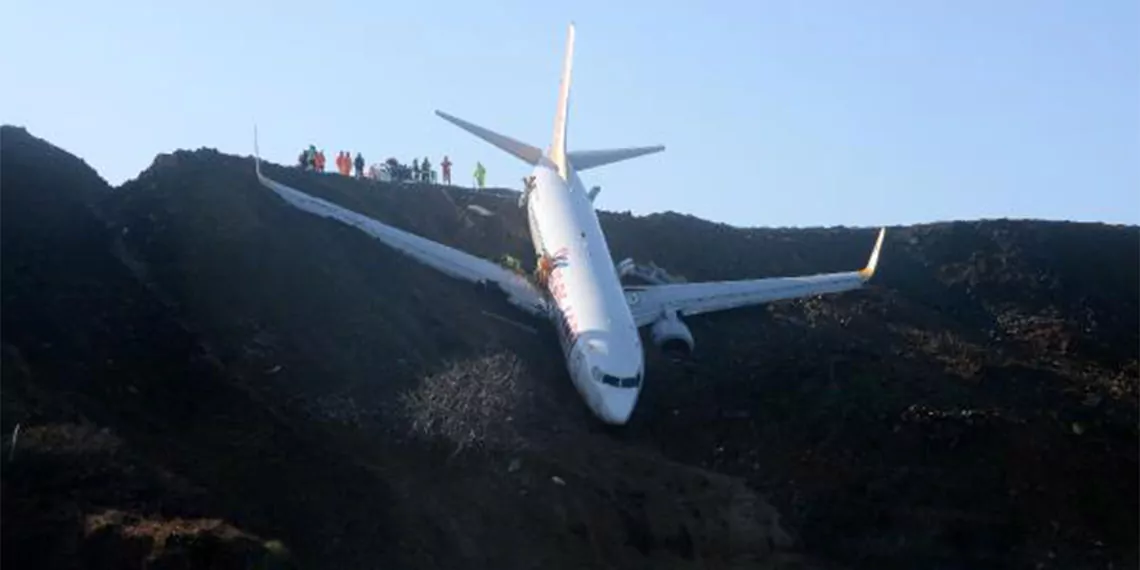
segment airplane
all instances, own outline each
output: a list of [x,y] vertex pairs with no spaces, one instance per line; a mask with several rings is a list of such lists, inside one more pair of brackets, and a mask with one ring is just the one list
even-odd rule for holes
[[837,293],[860,288],[874,275],[885,232],[881,227],[866,266],[861,270],[801,276],[708,282],[623,285],[593,205],[598,187],[586,191],[578,172],[665,150],[663,146],[620,148],[601,150],[570,150],[566,142],[575,28],[571,21],[568,30],[551,145],[544,150],[436,110],[435,114],[534,167],[519,205],[526,210],[531,239],[541,270],[537,283],[504,266],[399,229],[279,183],[262,174],[254,129],[255,169],[260,183],[297,208],[351,225],[420,262],[454,278],[499,288],[513,306],[542,319],[548,319],[555,328],[571,381],[591,412],[605,424],[623,425],[630,421],[644,382],[644,354],[639,331],[648,326],[652,342],[663,351],[681,354],[692,353],[694,337],[680,318],[775,301]]

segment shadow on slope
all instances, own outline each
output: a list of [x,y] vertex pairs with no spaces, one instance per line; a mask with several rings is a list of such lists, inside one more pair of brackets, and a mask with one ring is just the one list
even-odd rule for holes
[[[236,388],[189,334],[109,255],[107,233],[88,205],[109,190],[96,174],[74,158],[17,128],[2,128],[3,182],[3,363],[4,371],[3,424],[7,456],[3,472],[5,520],[20,522],[3,526],[5,559],[42,562],[46,566],[120,567],[144,562],[175,564],[195,561],[236,568],[286,557],[259,536],[271,537],[315,513],[273,513],[276,498],[294,488],[326,488],[331,484],[312,468],[276,473],[275,464],[287,457],[337,464],[296,436],[283,423]],[[278,439],[269,445],[250,446],[251,438]],[[352,505],[327,504],[317,508],[348,508]],[[339,485],[350,486],[351,474]]]
[[[889,228],[878,275],[867,291],[694,318],[689,321],[699,346],[695,365],[678,369],[654,359],[632,437],[670,443],[662,448],[670,457],[747,478],[771,497],[809,550],[847,562],[899,568],[943,564],[1093,567],[1136,564],[1137,493],[1138,269],[1140,234],[1135,227],[999,220]],[[860,266],[874,237],[870,229],[735,229],[672,214],[633,218],[610,214],[603,218],[615,252],[678,269],[690,279],[726,279],[852,269]]]
[[[305,566],[361,567],[374,565],[531,567],[632,566],[802,565],[806,562],[778,552],[788,545],[776,514],[739,481],[629,450],[594,432],[568,384],[554,374],[562,367],[550,338],[486,319],[483,310],[507,311],[496,296],[455,286],[345,229],[291,210],[255,184],[250,163],[203,151],[161,157],[150,171],[114,193],[75,159],[19,129],[3,128],[4,434],[21,426],[13,461],[4,468],[5,517],[27,523],[4,528],[5,555],[59,565],[139,566],[144,560],[214,566],[297,561]],[[473,452],[455,454],[456,418],[448,405],[428,416],[449,422],[445,429],[422,428],[407,397],[436,385],[455,392],[454,373],[481,365],[485,374],[466,377],[494,395],[488,376],[511,374],[503,385],[527,403],[480,408],[494,415],[516,409],[514,430],[484,432]],[[476,428],[500,427],[477,413],[462,419]],[[97,202],[105,224],[86,205]],[[55,215],[67,216],[67,225],[49,223]]]
[[[1135,227],[1014,221],[934,224],[889,230],[878,278],[864,291],[690,319],[698,345],[694,364],[668,365],[650,348],[648,382],[633,425],[620,433],[598,430],[568,385],[552,336],[536,323],[537,335],[483,314],[485,310],[520,319],[493,295],[471,290],[390,251],[353,229],[291,210],[255,183],[251,161],[204,150],[161,155],[147,172],[100,201],[117,238],[110,248],[149,294],[168,303],[158,315],[178,314],[257,403],[334,456],[348,458],[387,493],[348,508],[372,509],[397,522],[389,552],[422,565],[603,565],[668,567],[799,563],[780,551],[788,541],[773,512],[739,479],[770,495],[807,551],[852,565],[888,568],[987,566],[1099,567],[1137,564],[1137,266],[1140,237]],[[673,214],[638,217],[601,213],[614,256],[654,261],[695,281],[851,269],[862,264],[874,238],[871,229],[740,230]],[[267,166],[269,174],[296,187],[475,254],[526,256],[525,224],[511,199],[434,186],[398,187]],[[356,473],[333,460],[328,485],[302,497],[289,494],[276,507],[297,516],[276,527],[228,517],[248,532],[281,537],[300,559],[320,561],[330,547],[293,521],[308,513],[318,523],[345,533],[337,552],[378,549],[354,521],[335,519],[313,505]],[[216,495],[196,474],[215,466],[181,466],[171,471]],[[458,215],[454,204],[477,203],[497,213],[489,218]],[[42,294],[68,310],[86,297]],[[5,266],[5,324],[9,331],[9,283],[19,278]],[[232,499],[255,513],[263,504],[257,494]],[[103,396],[124,426],[147,414],[126,415]],[[272,463],[292,478],[307,465]],[[24,255],[25,263],[52,263],[51,256]],[[253,479],[229,484],[232,498]],[[165,398],[197,398],[181,391]]]
[[[688,366],[667,365],[651,348],[649,378],[633,427],[608,437],[645,450],[659,449],[672,459],[744,477],[775,499],[808,549],[846,562],[910,568],[914,563],[947,564],[1125,563],[1135,559],[1136,504],[1137,284],[1138,229],[1091,224],[998,220],[890,228],[879,275],[869,290],[691,319],[698,344],[697,361]],[[601,213],[616,258],[650,259],[693,280],[756,277],[854,269],[864,262],[874,238],[873,229],[739,229],[672,214],[635,217]],[[428,237],[489,258],[506,252],[526,258],[525,223],[511,198],[432,186],[398,187],[274,167],[271,175],[296,187]],[[520,359],[543,353],[533,366],[548,378],[538,388],[574,400],[548,341],[543,345],[510,344]],[[477,203],[496,213],[492,218],[461,218],[453,204]],[[398,271],[412,288],[422,282],[408,261]],[[593,427],[567,420],[568,442]],[[422,279],[447,282],[425,270]],[[520,431],[533,439],[541,428]]]
[[[636,512],[679,497],[653,491],[661,482],[612,467],[604,458],[625,453],[601,433],[565,377],[564,366],[550,330],[540,322],[504,323],[486,313],[522,319],[497,296],[457,283],[398,254],[352,228],[294,210],[256,183],[251,161],[201,150],[160,156],[152,168],[118,190],[107,205],[158,285],[183,301],[196,327],[231,348],[222,359],[237,369],[272,372],[258,376],[257,387],[289,403],[291,412],[320,422],[346,452],[383,467],[385,480],[426,485],[438,479],[427,476],[455,447],[474,444],[482,453],[515,455],[496,463],[477,462],[488,475],[399,494],[411,497],[463,494],[443,517],[503,508],[502,518],[483,517],[483,556],[513,565],[517,540],[528,535],[539,545],[564,540],[548,534],[581,515],[593,534],[589,556],[604,550],[603,560],[629,563],[647,555],[666,565],[670,556],[694,556],[660,541],[642,550],[624,548],[626,530],[598,526],[615,512]],[[502,199],[426,187],[412,188],[350,180],[333,174],[315,175],[265,164],[266,174],[327,199],[344,203],[384,221],[414,227],[421,235],[492,258],[504,250],[522,258],[526,248],[521,215]],[[551,496],[534,491],[496,506],[485,499],[504,469],[518,460],[532,469],[579,472],[587,488]],[[755,558],[784,543],[780,532],[761,530],[774,525],[775,512],[761,513],[758,530],[737,529],[732,542],[762,546],[702,552],[704,561],[743,555]],[[701,497],[720,497],[719,505],[703,498],[702,516],[718,521],[744,490],[723,482],[701,491]],[[701,534],[690,513],[680,512],[671,520],[698,544],[722,544]],[[491,218],[462,218],[454,206],[479,201],[497,214]],[[616,484],[629,486],[642,496],[635,503],[605,498]],[[532,522],[548,518],[547,523],[517,527],[511,509],[533,509]],[[680,468],[664,461],[648,472],[666,481]],[[261,350],[234,351],[262,338]],[[210,292],[214,282],[226,278],[225,291]],[[501,494],[509,497],[521,491],[509,486]],[[444,445],[420,447],[425,438]],[[577,505],[566,513],[561,503]],[[464,473],[474,470],[468,457]]]

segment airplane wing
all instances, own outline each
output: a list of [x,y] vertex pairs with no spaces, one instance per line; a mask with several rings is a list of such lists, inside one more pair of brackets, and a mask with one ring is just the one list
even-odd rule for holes
[[710,282],[655,285],[625,287],[625,294],[633,316],[638,327],[650,324],[669,311],[676,311],[680,317],[730,309],[774,301],[842,292],[862,287],[874,274],[885,232],[882,227],[866,267],[857,271],[842,272],[801,276]]
[[534,285],[524,277],[496,263],[390,226],[351,210],[302,192],[264,176],[260,169],[260,158],[255,156],[257,177],[261,184],[273,191],[293,206],[316,215],[333,219],[354,227],[405,254],[452,277],[475,283],[493,284],[506,293],[510,302],[531,314],[540,317],[546,315],[547,303],[544,297]]

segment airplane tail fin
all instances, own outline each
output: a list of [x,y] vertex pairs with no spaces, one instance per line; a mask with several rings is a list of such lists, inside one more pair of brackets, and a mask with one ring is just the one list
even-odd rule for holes
[[598,150],[567,151],[567,127],[569,119],[569,103],[572,74],[575,34],[574,22],[570,22],[568,31],[553,138],[550,152],[550,156],[564,178],[568,175],[568,166],[580,171],[665,150],[663,146],[644,147]]
[[568,161],[576,171],[583,171],[593,168],[658,152],[663,151],[665,147],[661,145],[647,147],[636,147],[615,149],[571,151],[567,153]]
[[465,121],[438,110],[434,111],[437,115],[531,165],[543,163],[556,167],[560,175],[566,180],[570,167],[580,171],[663,151],[665,146],[638,147],[598,150],[567,151],[567,130],[569,119],[569,105],[575,38],[575,24],[571,22],[568,28],[553,134],[548,153],[544,154],[541,149]]
[[554,125],[550,156],[553,162],[557,165],[559,172],[565,179],[568,175],[567,158],[567,128],[569,117],[569,99],[571,83],[575,33],[575,27],[572,21],[568,27],[568,33],[563,63],[557,107]]

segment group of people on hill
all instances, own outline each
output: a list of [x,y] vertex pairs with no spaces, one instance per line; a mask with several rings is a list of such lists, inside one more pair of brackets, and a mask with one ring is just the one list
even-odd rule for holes
[[[430,183],[436,183],[437,177],[428,157],[414,159],[410,169],[394,158],[390,158],[381,165],[373,165],[367,173],[370,178],[379,178],[383,172],[388,179],[396,181],[410,181]],[[361,153],[357,153],[354,159],[349,151],[340,151],[337,156],[335,165],[339,173],[346,176],[352,176],[355,169],[355,177],[360,178],[365,176],[364,168],[365,161]],[[325,172],[325,156],[323,150],[312,145],[302,151],[298,159],[299,166],[302,170],[320,172]],[[446,154],[440,164],[443,184],[452,185],[452,163]],[[486,168],[478,161],[474,171],[475,184],[479,188],[485,188]]]
[[[413,159],[411,171],[411,180],[420,182],[436,183],[436,173],[431,167],[428,157],[424,157],[421,163],[418,159]],[[450,163],[445,155],[444,162],[444,178],[449,184],[450,178]]]
[[[429,157],[425,157],[421,160],[417,159],[413,159],[412,165],[410,171],[406,176],[396,177],[396,179],[430,183],[437,183],[437,173],[432,167]],[[452,184],[451,168],[453,163],[450,160],[449,156],[445,155],[442,160],[441,165],[442,183],[448,185]],[[481,176],[485,176],[485,171],[481,164],[477,163],[476,172],[476,178],[480,180],[479,184],[481,188],[483,183]],[[389,159],[388,164],[399,164],[395,159]]]
[[317,150],[312,144],[308,148],[303,150],[299,157],[299,165],[302,170],[308,170],[324,172],[325,159],[323,150]]
[[358,152],[354,161],[348,151],[341,151],[337,157],[337,167],[339,172],[343,175],[350,176],[355,167],[355,177],[360,178],[364,176],[364,168],[365,162],[362,154]]
[[[346,176],[351,176],[354,167],[357,178],[364,177],[364,170],[365,160],[359,151],[353,161],[350,151],[340,151],[337,156],[335,165],[339,173]],[[314,145],[310,145],[307,149],[303,150],[299,157],[299,165],[302,170],[309,170],[324,173],[326,161],[323,149],[317,149]]]

